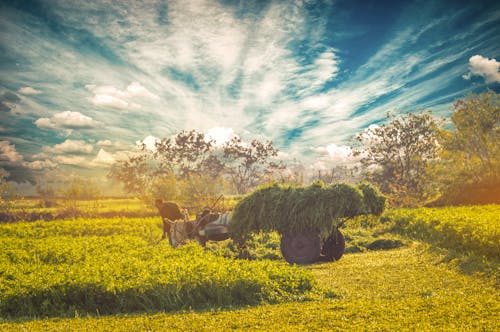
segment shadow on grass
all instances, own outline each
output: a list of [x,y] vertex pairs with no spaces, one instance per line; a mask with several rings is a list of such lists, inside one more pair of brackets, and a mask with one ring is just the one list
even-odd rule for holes
[[154,288],[148,291],[133,289],[118,293],[113,293],[98,287],[92,288],[93,284],[88,286],[85,290],[80,287],[63,287],[66,294],[65,298],[58,297],[54,288],[48,291],[32,294],[16,295],[2,300],[0,311],[0,323],[19,323],[42,319],[50,319],[113,316],[129,316],[149,314],[168,313],[175,314],[193,312],[200,313],[218,311],[231,311],[250,308],[260,305],[279,304],[290,302],[305,302],[314,301],[325,298],[334,299],[341,297],[331,291],[317,288],[302,293],[281,298],[267,299],[262,299],[258,289],[250,290],[242,285],[235,287],[226,297],[222,294],[214,295],[212,291],[201,288],[188,293],[180,293],[174,296],[167,290],[159,288]]
[[323,297],[331,298],[335,295],[315,287],[310,283],[304,282],[292,289],[288,287],[277,288],[272,291],[266,288],[264,284],[242,279],[234,282],[229,285],[221,285],[209,282],[187,287],[180,287],[176,284],[158,285],[152,285],[140,288],[133,288],[118,292],[107,290],[100,285],[90,283],[85,285],[56,285],[44,290],[29,290],[20,294],[4,294],[0,300],[0,322],[13,322],[34,320],[44,318],[70,318],[84,316],[92,316],[126,314],[137,313],[137,314],[191,311],[225,310],[265,304],[275,304],[289,302],[311,301]]
[[494,259],[476,255],[472,253],[465,253],[450,249],[441,248],[434,245],[428,244],[428,251],[439,258],[438,264],[446,264],[456,268],[457,271],[463,274],[470,275],[486,276],[495,280],[497,286],[500,286],[500,259]]

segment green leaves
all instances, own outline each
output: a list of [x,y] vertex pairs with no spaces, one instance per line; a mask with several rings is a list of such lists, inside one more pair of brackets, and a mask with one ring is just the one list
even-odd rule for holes
[[388,115],[389,123],[369,128],[356,137],[363,146],[354,154],[362,156],[361,162],[368,170],[368,177],[378,185],[383,193],[387,194],[394,205],[399,206],[411,206],[425,201],[435,194],[435,189],[429,181],[428,167],[438,156],[440,149],[438,139],[442,122],[434,118],[430,112],[425,112],[420,114],[409,113],[404,116],[396,117]]

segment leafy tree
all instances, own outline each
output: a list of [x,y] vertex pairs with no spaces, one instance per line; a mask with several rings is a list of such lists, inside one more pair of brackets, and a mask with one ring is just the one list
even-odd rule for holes
[[100,189],[94,181],[79,177],[75,176],[65,181],[65,182],[59,189],[60,195],[64,200],[64,213],[73,217],[76,217],[80,215],[80,212],[78,206],[78,202],[81,200],[95,200],[95,204],[94,208],[97,209],[97,200],[102,197],[102,193]]
[[178,185],[178,182],[175,177],[172,173],[165,173],[167,174],[157,175],[151,182],[151,187],[150,192],[151,198],[148,200],[152,201],[157,198],[162,198],[168,200],[175,200],[178,195],[177,189]]
[[19,198],[19,196],[14,190],[11,185],[7,182],[7,178],[9,174],[8,172],[1,168],[0,169],[0,210],[7,210],[11,208],[12,202],[14,200]]
[[[126,160],[117,161],[112,167],[108,176],[123,183],[126,191],[143,197],[162,194],[167,190],[170,198],[172,194],[180,195],[181,200],[190,199],[194,200],[190,204],[209,201],[222,192],[225,185],[225,178],[235,188],[236,193],[245,193],[250,189],[261,183],[271,179],[275,171],[283,168],[281,164],[269,159],[278,155],[271,142],[263,143],[255,139],[248,144],[243,143],[239,137],[234,137],[222,147],[217,147],[214,141],[206,138],[204,134],[194,130],[190,131],[182,131],[173,137],[160,139],[156,141],[154,149],[148,149],[144,143],[141,147],[142,154],[130,157]],[[168,190],[163,186],[168,185],[176,188]]]
[[454,108],[451,119],[454,129],[446,133],[443,140],[443,144],[446,148],[442,157],[443,162],[439,173],[444,184],[444,200],[450,203],[476,203],[499,202],[500,170],[500,95],[489,91],[478,95],[473,94],[464,99],[457,100],[454,104]]
[[149,149],[144,143],[141,147],[141,154],[131,157],[127,160],[117,161],[112,167],[108,176],[123,183],[126,191],[147,199],[155,196],[183,201],[195,206],[204,206],[225,190],[227,182],[232,185],[237,193],[244,193],[262,182],[270,181],[276,170],[282,169],[282,165],[269,159],[278,155],[271,142],[263,143],[255,139],[247,145],[236,136],[221,147],[216,146],[214,141],[209,139],[202,133],[192,130],[182,131],[173,137],[160,139],[156,141],[154,149]]
[[102,195],[101,191],[97,184],[91,180],[86,179],[78,177],[73,177],[66,181],[64,185],[60,189],[60,193],[62,198],[73,201],[78,200],[84,200],[97,199],[101,197]]
[[214,178],[207,174],[191,174],[186,178],[178,182],[179,200],[185,207],[188,206],[191,208],[200,209],[206,207],[211,207],[217,199],[219,195],[224,192],[225,183],[222,177]]
[[242,194],[247,193],[250,189],[254,188],[258,185],[271,180],[276,171],[283,169],[283,165],[279,162],[272,160],[272,158],[277,156],[277,150],[270,141],[265,142],[261,142],[255,139],[248,144],[243,143],[239,137],[235,136],[223,145],[224,156],[227,168],[226,171],[230,182],[233,186],[238,194]]
[[54,205],[53,201],[56,197],[56,188],[52,186],[47,184],[43,184],[39,182],[36,187],[36,191],[39,196],[40,196],[42,205],[45,207],[50,207]]
[[154,168],[151,164],[149,156],[145,153],[137,155],[129,156],[128,159],[116,161],[112,166],[110,171],[108,177],[122,183],[126,192],[141,197],[146,197],[153,180]]
[[436,195],[435,189],[430,185],[430,165],[438,156],[440,148],[438,141],[441,130],[441,123],[432,116],[429,111],[419,114],[410,113],[404,116],[396,117],[388,115],[390,122],[379,127],[371,127],[356,137],[363,146],[353,154],[361,157],[361,162],[367,169],[367,175],[369,179],[377,184],[383,193],[388,194],[393,204],[409,206],[424,202]]

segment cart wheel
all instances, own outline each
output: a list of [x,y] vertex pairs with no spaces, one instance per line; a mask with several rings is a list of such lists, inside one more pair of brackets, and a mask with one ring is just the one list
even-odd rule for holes
[[281,239],[281,246],[280,246],[282,254],[286,261],[290,263],[303,264],[309,264],[317,261],[321,252],[321,240],[319,234],[314,232],[304,232],[306,233],[294,234],[284,234]]
[[322,252],[321,252],[324,256],[326,261],[338,261],[342,256],[345,250],[345,239],[342,233],[337,229],[334,234],[330,235],[326,240],[322,248]]

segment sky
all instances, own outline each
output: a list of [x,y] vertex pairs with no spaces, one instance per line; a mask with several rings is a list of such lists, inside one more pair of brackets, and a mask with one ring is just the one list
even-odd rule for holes
[[21,190],[29,191],[36,179],[74,175],[91,177],[104,184],[111,164],[135,151],[137,141],[154,142],[155,138],[169,137],[182,130],[198,130],[221,142],[234,134],[244,139],[272,140],[284,160],[301,160],[310,170],[325,168],[348,161],[354,136],[372,125],[384,122],[388,111],[398,114],[431,110],[435,116],[449,117],[454,100],[490,89],[500,93],[500,2],[496,1],[230,1],[130,1],[88,0],[0,1],[0,165]]

